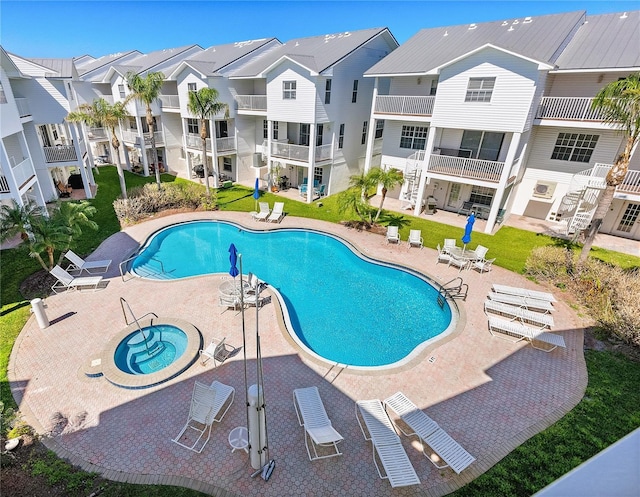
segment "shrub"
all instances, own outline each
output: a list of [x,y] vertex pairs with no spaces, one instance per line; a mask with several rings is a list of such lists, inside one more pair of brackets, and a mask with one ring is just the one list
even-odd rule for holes
[[136,223],[152,215],[166,210],[177,209],[212,210],[216,208],[216,193],[212,192],[211,199],[207,199],[205,192],[198,184],[164,183],[163,188],[159,190],[156,184],[151,183],[129,190],[129,199],[118,199],[113,202],[114,209],[119,220],[123,225]]

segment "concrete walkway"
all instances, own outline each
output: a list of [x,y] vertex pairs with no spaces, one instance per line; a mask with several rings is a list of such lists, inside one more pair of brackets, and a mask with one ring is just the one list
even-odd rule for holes
[[[315,496],[338,495],[376,496],[445,495],[480,475],[521,443],[559,419],[579,402],[587,385],[587,374],[583,354],[583,333],[579,319],[564,301],[560,290],[552,289],[557,298],[554,332],[562,334],[568,347],[547,353],[489,335],[482,304],[493,283],[540,288],[524,278],[495,266],[489,274],[466,270],[460,274],[471,289],[466,302],[457,301],[462,314],[455,336],[431,346],[402,368],[373,373],[339,372],[305,355],[286,334],[275,300],[258,311],[264,369],[270,457],[278,463],[270,481],[249,477],[253,471],[243,450],[232,453],[226,438],[233,427],[246,425],[242,353],[232,358],[216,369],[196,363],[175,379],[151,388],[139,390],[118,389],[103,378],[89,378],[82,373],[87,360],[97,354],[111,337],[125,327],[119,301],[123,296],[138,315],[153,311],[162,317],[181,318],[197,326],[206,341],[224,335],[233,346],[242,347],[241,316],[231,311],[220,313],[217,290],[222,274],[161,282],[119,278],[118,264],[136,250],[154,231],[172,223],[194,219],[218,219],[236,222],[255,229],[306,227],[334,233],[349,241],[367,256],[409,266],[443,284],[459,275],[457,269],[436,263],[436,251],[387,244],[382,236],[314,220],[286,217],[279,226],[253,222],[247,213],[214,212],[163,217],[131,227],[107,239],[89,259],[114,259],[105,288],[93,293],[74,292],[47,297],[47,313],[53,324],[42,331],[32,316],[14,344],[8,371],[11,388],[26,419],[40,433],[51,435],[44,441],[60,455],[90,471],[97,471],[112,479],[140,483],[162,483],[191,487],[214,495],[273,496]],[[438,471],[420,452],[414,440],[401,437],[422,484],[394,490],[376,474],[370,443],[365,441],[355,418],[355,400],[385,398],[400,389],[478,460],[459,475],[448,469]],[[207,383],[217,380],[236,387],[235,401],[221,423],[215,423],[210,442],[199,455],[170,442],[186,421],[194,379]],[[333,425],[344,437],[342,457],[309,462],[292,402],[292,389],[317,385]],[[254,343],[247,343],[249,378],[255,378]],[[246,313],[246,330],[255,330],[255,311]],[[386,319],[383,306],[371,319]]]

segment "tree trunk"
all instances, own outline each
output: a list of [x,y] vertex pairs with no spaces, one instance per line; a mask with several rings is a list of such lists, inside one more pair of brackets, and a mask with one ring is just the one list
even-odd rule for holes
[[377,222],[381,213],[386,196],[386,195],[388,191],[387,189],[383,187],[381,191],[382,194],[380,204],[377,213],[375,217],[374,222]]
[[[156,180],[159,191],[163,187],[161,186],[160,173],[159,169],[157,152],[154,133],[155,131],[155,127],[153,121],[153,117],[151,111],[151,109],[148,105],[147,109],[147,113],[146,117],[151,136],[152,154],[152,158],[154,165]],[[143,144],[142,150],[145,150],[144,143]]]
[[208,159],[206,153],[206,137],[202,139],[203,166],[204,170],[204,175],[205,187],[207,199],[210,199],[210,190],[208,178],[209,177],[208,168]]
[[121,191],[123,199],[127,199],[126,183],[119,153],[119,149],[120,143],[115,134],[115,129],[113,128],[111,129],[112,135],[112,145],[114,148],[116,156],[116,161],[117,171],[119,179]]
[[602,224],[604,218],[608,212],[615,192],[616,186],[611,185],[607,185],[602,196],[599,201],[591,223],[590,227],[587,231],[585,241],[579,257],[579,264],[585,263],[596,236]]

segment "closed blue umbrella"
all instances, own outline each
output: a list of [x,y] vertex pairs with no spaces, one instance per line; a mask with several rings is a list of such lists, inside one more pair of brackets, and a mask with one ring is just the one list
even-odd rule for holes
[[464,244],[466,249],[466,244],[470,243],[471,239],[471,235],[474,223],[475,223],[475,213],[472,212],[469,216],[465,228],[464,236],[462,237],[462,241]]
[[255,209],[257,212],[257,203],[260,196],[259,187],[259,178],[256,177],[255,181],[255,185],[254,190],[253,197],[255,200]]
[[234,244],[232,243],[229,248],[230,258],[230,264],[231,264],[229,272],[230,275],[235,278],[239,273],[239,271],[237,267],[237,250]]

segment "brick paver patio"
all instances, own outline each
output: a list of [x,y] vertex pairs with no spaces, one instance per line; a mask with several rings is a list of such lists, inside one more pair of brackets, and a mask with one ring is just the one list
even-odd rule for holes
[[[210,361],[205,368],[198,362],[176,378],[152,388],[131,391],[113,386],[103,378],[89,378],[82,373],[88,359],[97,355],[109,338],[125,327],[119,300],[123,296],[137,314],[151,312],[192,322],[202,333],[205,342],[224,335],[233,346],[242,346],[241,316],[232,311],[221,313],[216,293],[222,274],[158,283],[134,278],[122,282],[118,267],[153,231],[175,222],[199,218],[229,220],[254,228],[308,227],[332,232],[350,241],[366,255],[412,267],[443,283],[458,276],[457,269],[436,263],[436,252],[386,244],[384,237],[314,220],[286,217],[279,226],[253,222],[247,213],[215,212],[163,217],[126,229],[105,241],[90,259],[113,259],[106,288],[93,293],[70,292],[46,298],[47,312],[52,324],[42,331],[32,316],[18,337],[10,359],[9,376],[12,390],[27,421],[41,433],[51,434],[46,443],[59,454],[90,471],[97,471],[115,480],[182,485],[217,495],[323,495],[385,496],[390,495],[445,495],[481,474],[524,441],[556,421],[578,403],[588,382],[583,353],[583,334],[577,317],[560,297],[554,313],[554,332],[562,334],[568,347],[547,354],[521,342],[516,344],[490,336],[482,304],[493,282],[536,288],[529,280],[495,266],[490,273],[461,272],[470,289],[466,302],[457,301],[461,308],[460,326],[452,338],[429,347],[403,368],[372,373],[337,371],[306,356],[285,333],[275,299],[259,311],[270,457],[276,460],[276,468],[269,482],[249,477],[253,471],[243,450],[232,453],[226,437],[234,427],[246,425],[242,352],[215,369]],[[376,474],[370,443],[365,441],[355,419],[355,400],[387,397],[400,389],[478,459],[459,476],[449,469],[437,470],[421,453],[413,439],[401,438],[421,481],[421,486],[393,489]],[[211,440],[200,455],[170,442],[186,421],[194,379],[210,384],[215,379],[236,387],[235,402],[221,423],[214,424]],[[309,462],[292,402],[293,388],[317,385],[334,426],[344,437],[341,457]],[[254,340],[248,339],[249,383],[255,383]],[[247,337],[254,337],[255,309],[245,313]],[[370,319],[385,319],[383,309]]]

